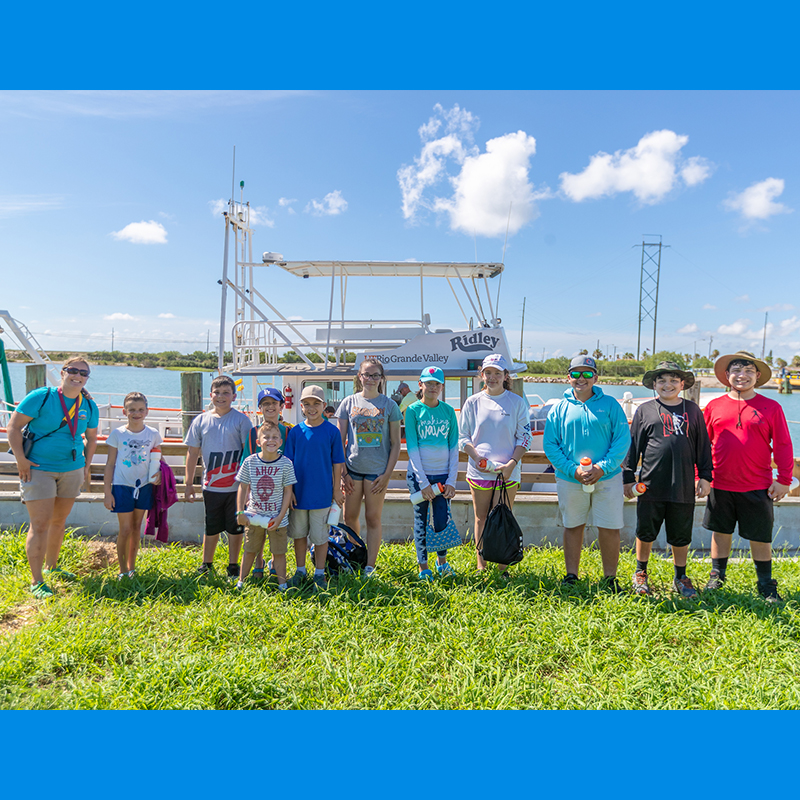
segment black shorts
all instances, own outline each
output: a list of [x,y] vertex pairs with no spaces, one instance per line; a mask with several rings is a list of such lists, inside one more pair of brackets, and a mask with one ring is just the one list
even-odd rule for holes
[[695,503],[687,503],[649,501],[638,498],[637,503],[637,525],[636,534],[637,538],[644,542],[652,542],[656,540],[663,522],[665,525],[667,543],[674,547],[686,546],[691,544]]
[[774,512],[773,503],[766,489],[741,492],[716,489],[712,488],[708,497],[706,510],[702,526],[709,530],[724,534],[733,534],[738,521],[738,533],[740,537],[752,541],[771,543],[773,535]]
[[237,514],[237,491],[229,492],[217,492],[203,491],[203,496],[205,512],[205,533],[209,536],[219,535],[222,531],[235,535],[244,533],[244,526],[238,523]]

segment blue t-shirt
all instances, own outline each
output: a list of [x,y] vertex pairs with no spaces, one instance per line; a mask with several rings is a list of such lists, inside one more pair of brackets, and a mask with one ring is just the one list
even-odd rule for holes
[[325,420],[320,425],[312,427],[303,421],[291,428],[287,436],[285,451],[284,455],[293,462],[297,483],[294,488],[297,508],[307,510],[329,508],[333,501],[333,465],[344,463],[344,452],[338,427]]
[[[79,399],[80,405],[77,412],[77,428],[74,439],[67,423],[61,424],[65,417],[57,389],[45,387],[33,391],[22,400],[16,408],[19,413],[32,418],[29,427],[38,439],[50,434],[40,441],[35,441],[28,459],[37,465],[31,468],[51,472],[65,472],[81,469],[85,466],[83,433],[88,429],[97,429],[99,421],[99,412],[94,402],[82,396],[75,399],[63,397],[68,413]],[[73,460],[73,449],[76,456]]]

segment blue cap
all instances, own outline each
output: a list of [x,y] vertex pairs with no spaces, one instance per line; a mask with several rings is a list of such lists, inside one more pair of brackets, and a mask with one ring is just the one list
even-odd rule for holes
[[426,382],[435,381],[444,384],[445,378],[443,371],[440,368],[432,366],[428,366],[423,369],[420,375],[419,382]]
[[595,360],[587,355],[580,355],[573,358],[570,363],[569,370],[578,369],[590,369],[596,372],[598,371]]
[[260,407],[261,402],[266,399],[273,399],[282,404],[284,403],[284,397],[278,389],[273,387],[269,387],[262,390],[258,393],[257,403]]

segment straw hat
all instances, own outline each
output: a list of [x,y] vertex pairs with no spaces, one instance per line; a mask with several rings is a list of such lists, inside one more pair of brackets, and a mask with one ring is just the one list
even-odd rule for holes
[[756,382],[755,387],[759,387],[765,384],[770,380],[772,373],[771,369],[767,363],[757,358],[751,353],[744,351],[738,351],[737,353],[720,355],[714,364],[714,371],[717,378],[724,386],[731,386],[726,374],[730,362],[741,359],[750,361],[754,363],[760,374]]
[[643,377],[642,382],[644,386],[650,389],[654,389],[654,382],[659,375],[666,373],[673,373],[679,375],[684,382],[684,390],[693,386],[695,382],[695,378],[692,372],[681,369],[676,362],[662,361],[654,368],[646,372]]

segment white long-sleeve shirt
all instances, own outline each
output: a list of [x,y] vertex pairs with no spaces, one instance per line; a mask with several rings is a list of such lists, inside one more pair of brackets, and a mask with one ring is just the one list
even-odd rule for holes
[[[501,395],[493,396],[486,391],[482,391],[469,397],[462,406],[459,422],[459,449],[464,451],[464,446],[470,442],[480,456],[497,463],[507,463],[512,457],[516,447],[521,446],[528,450],[532,442],[530,430],[530,408],[528,403],[518,395],[506,390]],[[467,469],[467,479],[486,480],[492,478],[492,473],[478,471],[475,461],[470,457]],[[518,462],[510,479],[519,482],[521,470]]]

